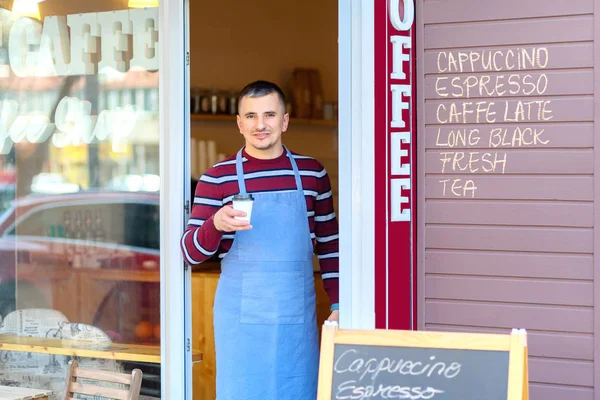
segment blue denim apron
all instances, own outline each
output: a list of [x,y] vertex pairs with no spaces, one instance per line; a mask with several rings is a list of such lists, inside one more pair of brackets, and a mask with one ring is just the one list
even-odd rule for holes
[[[252,230],[236,232],[232,247],[222,262],[222,269],[214,302],[214,323],[217,373],[216,378],[217,400],[310,400],[316,398],[319,356],[312,257],[313,251],[307,215],[306,202],[297,165],[289,150],[285,148],[294,172],[297,189],[289,192],[269,193],[253,193],[254,201],[251,219]],[[236,169],[240,194],[246,194],[241,149],[236,156]]]

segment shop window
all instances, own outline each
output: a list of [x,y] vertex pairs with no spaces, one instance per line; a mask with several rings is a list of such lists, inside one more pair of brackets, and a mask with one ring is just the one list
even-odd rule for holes
[[106,108],[106,93],[103,89],[98,95],[98,109],[103,110]]
[[145,97],[144,90],[142,89],[136,89],[135,94],[135,104],[138,109],[142,110],[147,111],[145,105]]
[[115,110],[119,104],[119,95],[118,91],[114,90],[110,90],[108,93],[108,97],[107,108],[109,110]]
[[[129,8],[126,3],[84,0],[77,2],[45,0],[35,15],[22,16],[11,12],[11,2],[0,6],[0,110],[20,122],[11,132],[22,130],[3,139],[0,144],[0,341],[3,345],[0,363],[0,384],[56,390],[50,400],[63,399],[65,364],[64,350],[49,354],[24,354],[10,349],[11,336],[25,336],[32,340],[45,340],[53,346],[67,346],[51,340],[63,338],[78,341],[73,347],[86,360],[91,351],[115,344],[141,346],[136,353],[127,347],[126,362],[106,362],[100,358],[88,361],[99,369],[128,369],[142,361],[149,362],[141,368],[148,373],[150,366],[160,367],[160,235],[158,179],[159,158],[136,151],[139,146],[146,146],[159,154],[159,121],[125,107],[144,97],[144,90],[153,90],[158,114],[158,61],[145,49],[157,47],[159,7]],[[160,397],[160,383],[149,392],[146,380],[142,394]],[[21,363],[23,359],[34,360],[39,368]],[[146,84],[139,79],[140,72],[150,78]]]
[[120,105],[123,106],[129,105],[133,104],[133,94],[131,90],[127,89],[121,91],[121,100]]

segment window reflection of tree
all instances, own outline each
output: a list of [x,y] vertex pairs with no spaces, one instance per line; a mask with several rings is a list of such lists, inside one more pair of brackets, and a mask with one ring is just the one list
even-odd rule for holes
[[[15,153],[17,177],[17,184],[16,197],[21,197],[30,194],[30,189],[33,177],[40,173],[48,160],[50,139],[40,143],[32,143],[25,141],[19,143],[15,143],[13,148]],[[63,78],[55,78],[63,80],[57,97],[49,113],[50,120],[54,122],[56,110],[61,99],[69,95],[73,87],[79,80],[80,76],[71,76]],[[34,78],[15,78],[16,79],[36,79]]]

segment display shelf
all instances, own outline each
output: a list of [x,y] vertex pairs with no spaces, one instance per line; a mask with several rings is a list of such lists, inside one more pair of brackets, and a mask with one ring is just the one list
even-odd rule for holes
[[[97,358],[139,362],[160,363],[161,361],[160,346],[156,345],[123,344],[117,343],[101,343],[86,341],[68,340],[64,340],[52,338],[43,338],[5,335],[0,335],[0,351],[30,352],[44,354],[52,354],[76,357]],[[203,357],[202,353],[194,351],[192,355],[192,361],[201,361]]]
[[[191,114],[191,121],[227,121],[231,122],[236,120],[236,116],[232,115],[212,114]],[[322,126],[337,127],[339,121],[335,120],[307,119],[295,118],[290,118],[290,124],[307,125],[315,125]]]

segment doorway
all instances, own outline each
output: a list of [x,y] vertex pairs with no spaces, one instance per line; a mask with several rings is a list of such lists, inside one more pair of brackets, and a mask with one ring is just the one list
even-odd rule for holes
[[[293,152],[314,158],[320,162],[329,175],[334,212],[338,213],[338,106],[338,4],[334,1],[307,0],[301,4],[271,0],[239,3],[235,9],[225,3],[203,0],[190,3],[189,19],[190,33],[190,146],[191,197],[193,201],[195,186],[206,170],[238,151],[245,143],[236,125],[236,95],[243,86],[255,80],[267,80],[278,84],[284,91],[287,102],[286,107],[291,116],[288,130],[284,133],[283,142]],[[212,309],[220,271],[219,253],[212,258],[192,268],[191,288],[192,349],[203,354],[203,361],[193,365],[193,400],[215,399],[215,357]],[[317,323],[320,327],[329,314],[330,301],[323,284],[319,259],[316,255],[313,260],[317,298]]]

